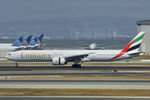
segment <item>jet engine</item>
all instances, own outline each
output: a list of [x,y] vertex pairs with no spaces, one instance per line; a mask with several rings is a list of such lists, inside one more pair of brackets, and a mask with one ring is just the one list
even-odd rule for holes
[[52,64],[55,65],[63,65],[67,64],[67,63],[65,59],[66,58],[58,57],[54,57],[56,58],[52,58]]

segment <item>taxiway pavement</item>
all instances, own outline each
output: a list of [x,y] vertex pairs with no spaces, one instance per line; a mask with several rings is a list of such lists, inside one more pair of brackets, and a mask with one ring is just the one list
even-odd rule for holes
[[0,80],[0,88],[81,88],[85,89],[83,88],[92,89],[150,89],[150,80]]
[[3,73],[0,73],[0,76],[126,76],[133,75],[138,77],[139,76],[150,76],[150,73],[148,72],[139,72],[141,73],[133,72],[116,72],[118,73],[114,72],[101,72],[97,73],[99,72],[94,73],[96,72],[91,73],[91,72],[86,73],[82,72],[83,73],[79,72],[81,73],[75,72],[74,73],[68,72],[69,73],[57,72],[53,73],[47,72],[43,72],[37,73],[39,72],[34,73],[32,72],[20,73],[16,72],[10,73],[11,72],[7,72]]
[[107,97],[93,96],[74,96],[76,97],[72,96],[67,96],[69,97],[65,96],[2,96],[1,98],[0,96],[0,100],[149,100],[150,98],[148,97],[114,97],[116,96],[110,97],[109,96]]
[[117,67],[113,66],[110,67],[106,66],[100,66],[94,67],[96,66],[91,66],[85,67],[87,66],[83,66],[80,68],[74,68],[66,66],[56,66],[50,67],[42,66],[40,67],[36,66],[38,67],[34,66],[36,67],[31,66],[25,67],[15,67],[9,66],[11,67],[7,66],[7,68],[5,65],[4,67],[0,67],[0,70],[3,71],[10,71],[14,70],[19,71],[24,71],[39,70],[88,70],[86,71],[91,70],[150,70],[150,65],[149,67],[147,66],[139,66],[141,67],[137,66],[139,67],[133,66],[115,66]]

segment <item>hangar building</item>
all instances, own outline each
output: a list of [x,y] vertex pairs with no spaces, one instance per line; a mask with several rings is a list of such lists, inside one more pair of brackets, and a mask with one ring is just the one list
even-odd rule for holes
[[138,28],[138,32],[144,31],[145,33],[145,35],[143,41],[142,46],[145,50],[144,49],[145,53],[146,54],[150,55],[150,20],[140,20],[142,21],[137,21]]

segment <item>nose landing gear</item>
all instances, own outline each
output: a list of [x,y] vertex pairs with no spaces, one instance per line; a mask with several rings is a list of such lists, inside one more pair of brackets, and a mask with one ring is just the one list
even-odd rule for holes
[[81,64],[73,64],[72,67],[75,68],[81,68]]

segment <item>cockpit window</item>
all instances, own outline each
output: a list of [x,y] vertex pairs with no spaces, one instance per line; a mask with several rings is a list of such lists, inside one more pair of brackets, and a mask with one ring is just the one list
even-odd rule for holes
[[11,56],[11,54],[7,54],[10,56]]

